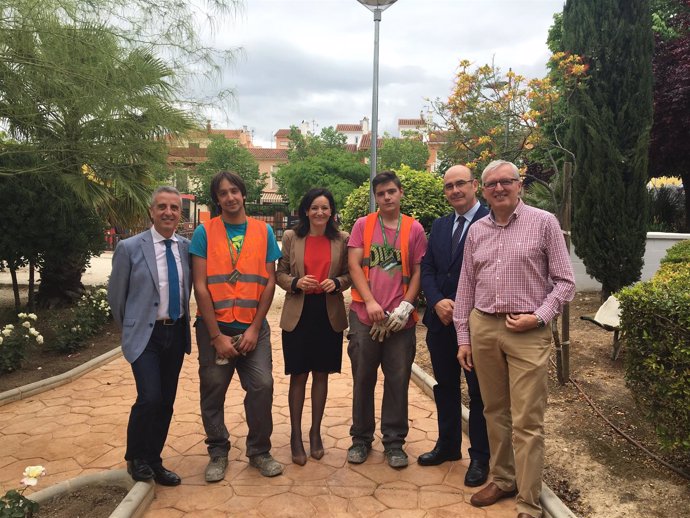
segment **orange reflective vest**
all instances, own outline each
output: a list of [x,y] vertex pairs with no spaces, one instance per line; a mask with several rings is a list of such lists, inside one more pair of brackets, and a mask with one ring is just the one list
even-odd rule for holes
[[[402,280],[403,296],[409,287],[411,273],[409,257],[409,242],[411,229],[415,219],[402,213],[400,232],[400,244],[402,268]],[[378,223],[379,212],[368,214],[365,221],[363,236],[363,252],[362,269],[367,280],[369,280],[370,252],[375,228]],[[351,291],[352,300],[358,302],[365,302],[354,286],[352,286]],[[412,313],[415,322],[419,319],[416,309]]]
[[[268,232],[265,222],[247,217],[247,227],[242,248],[233,268],[229,247],[233,246],[229,240],[223,220],[219,215],[204,223],[207,239],[207,253],[206,262],[207,283],[212,299],[217,321],[226,323],[237,322],[250,324],[255,317],[260,298],[268,282],[268,273],[266,267],[266,256]],[[233,249],[234,257],[238,254]]]

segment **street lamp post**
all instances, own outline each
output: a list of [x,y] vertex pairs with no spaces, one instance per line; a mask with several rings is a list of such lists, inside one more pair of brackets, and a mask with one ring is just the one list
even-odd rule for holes
[[377,172],[378,112],[378,93],[379,71],[379,24],[381,20],[381,13],[398,0],[356,0],[373,12],[375,25],[374,46],[373,79],[372,112],[371,141],[370,174],[370,211],[373,212],[376,208],[372,181]]

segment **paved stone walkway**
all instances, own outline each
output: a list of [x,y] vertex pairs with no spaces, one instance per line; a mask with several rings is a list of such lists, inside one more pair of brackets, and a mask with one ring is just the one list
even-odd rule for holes
[[[383,458],[379,437],[367,462],[358,466],[347,464],[346,451],[351,443],[348,432],[350,423],[352,390],[349,360],[344,356],[342,374],[332,375],[322,432],[326,454],[319,462],[311,459],[302,467],[292,464],[289,445],[288,378],[284,375],[278,323],[280,301],[268,316],[272,329],[275,388],[273,413],[274,419],[273,454],[286,468],[283,476],[267,479],[249,466],[244,454],[247,429],[244,421],[243,396],[238,380],[233,380],[226,405],[226,419],[233,443],[225,481],[212,485],[204,483],[203,474],[207,459],[199,408],[198,379],[195,353],[187,357],[183,366],[173,422],[163,455],[166,466],[181,475],[184,484],[176,488],[156,487],[156,496],[145,517],[150,518],[174,518],[184,516],[204,518],[233,516],[254,517],[311,517],[343,516],[437,517],[448,516],[506,518],[516,515],[514,500],[506,500],[487,509],[478,509],[469,505],[469,498],[474,491],[463,486],[463,479],[469,461],[465,436],[462,461],[424,468],[416,464],[416,457],[433,447],[437,432],[434,404],[418,387],[411,383],[409,416],[411,425],[406,450],[410,456],[410,467],[399,471],[389,468]],[[125,431],[129,410],[135,396],[135,387],[127,362],[120,357],[73,382],[32,397],[0,407],[0,489],[16,487],[26,465],[43,464],[48,474],[40,480],[38,489],[84,474],[124,467]],[[310,407],[307,401],[304,411],[304,434],[307,451]],[[377,391],[377,409],[380,405],[382,386],[380,382]]]

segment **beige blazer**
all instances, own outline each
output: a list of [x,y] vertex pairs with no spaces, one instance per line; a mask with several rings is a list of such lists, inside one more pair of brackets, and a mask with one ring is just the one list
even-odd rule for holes
[[[287,292],[281,316],[280,327],[286,331],[293,331],[298,323],[302,311],[304,300],[304,295],[303,291],[292,292],[292,283],[295,278],[300,278],[305,275],[304,266],[304,255],[306,238],[299,238],[293,230],[286,230],[282,238],[282,256],[278,263],[276,274],[276,283]],[[332,328],[337,332],[342,331],[348,327],[348,323],[344,303],[343,292],[351,286],[351,279],[348,271],[347,252],[347,242],[350,234],[341,231],[338,238],[331,241],[331,262],[328,277],[338,279],[341,289],[336,293],[327,294],[326,299],[327,311]]]

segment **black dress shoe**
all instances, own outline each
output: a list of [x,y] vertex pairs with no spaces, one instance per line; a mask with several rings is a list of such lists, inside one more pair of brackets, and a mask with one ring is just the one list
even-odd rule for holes
[[142,460],[136,459],[127,462],[127,471],[135,481],[145,481],[150,480],[154,478],[154,472],[149,464]]
[[181,482],[181,478],[175,473],[164,468],[161,463],[161,465],[157,465],[151,466],[154,475],[153,477],[156,483],[166,486],[178,486]]
[[485,483],[488,477],[489,471],[489,467],[488,462],[471,459],[464,481],[465,486],[472,487],[476,487]]
[[431,451],[423,454],[419,456],[417,462],[423,466],[430,466],[439,465],[447,461],[451,461],[460,460],[462,457],[459,448],[455,451],[450,451],[442,449],[437,446]]

